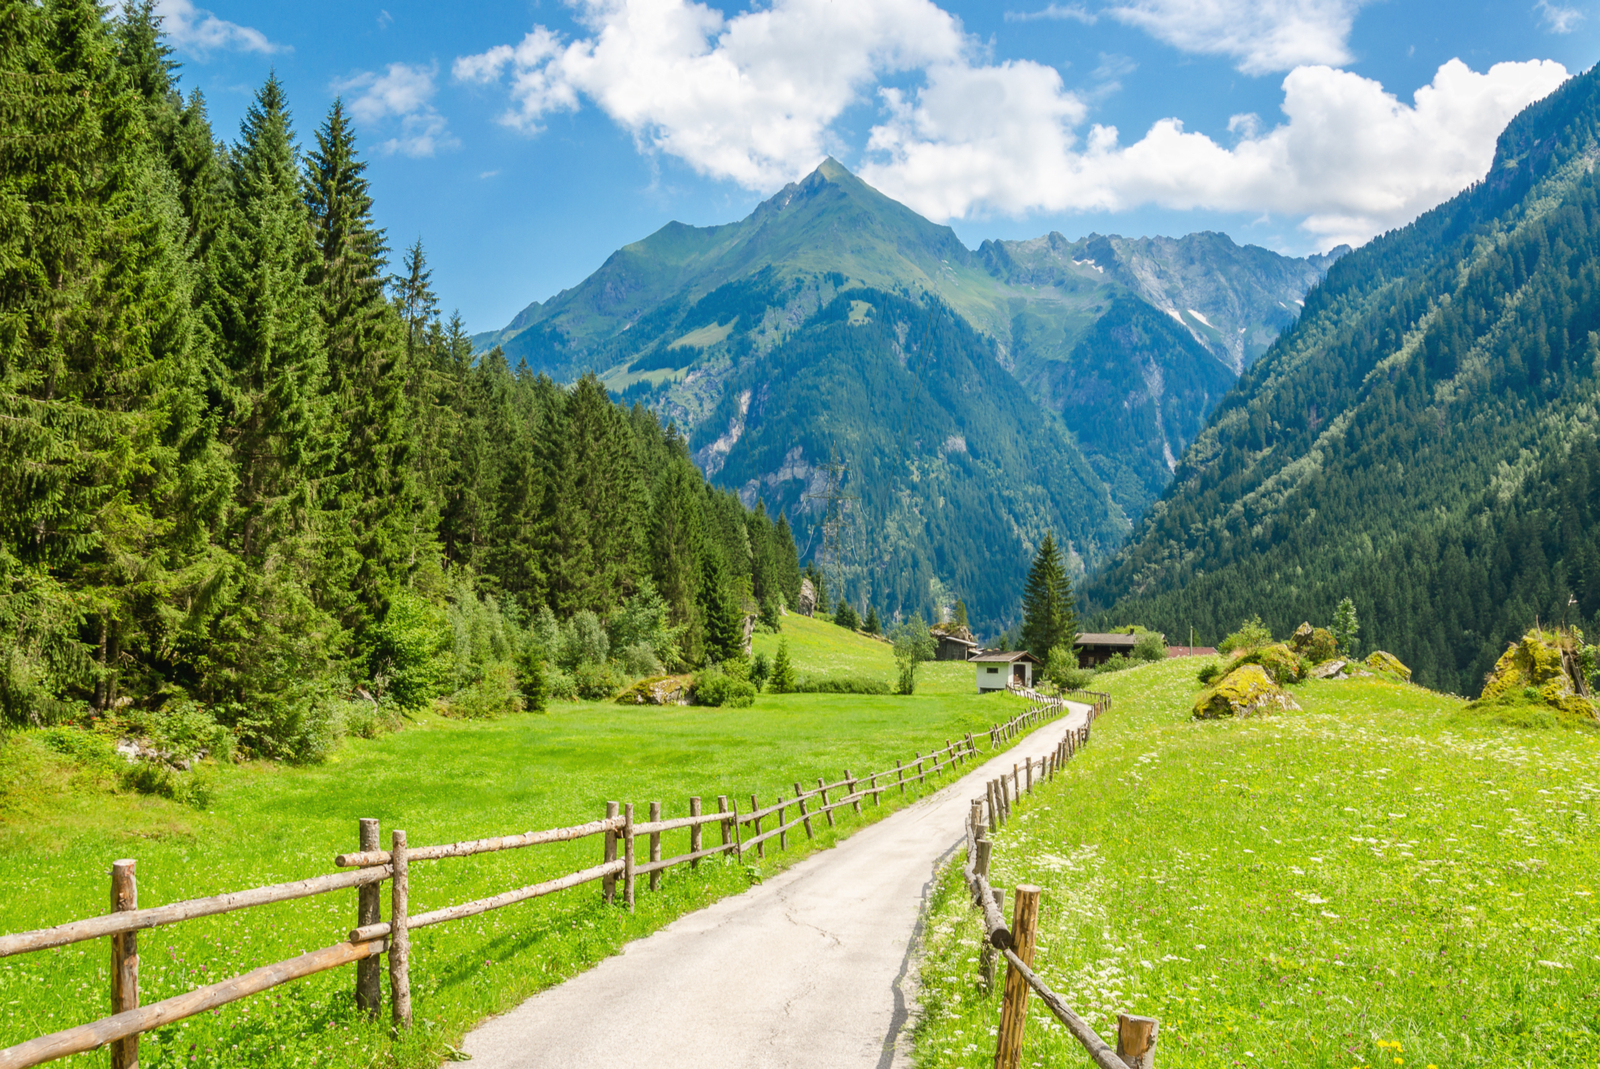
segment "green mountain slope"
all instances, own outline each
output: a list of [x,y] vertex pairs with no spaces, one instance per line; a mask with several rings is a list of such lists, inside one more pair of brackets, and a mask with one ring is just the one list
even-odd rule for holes
[[[1045,532],[1052,531],[1078,562],[1097,560],[1126,536],[1128,528],[1095,473],[1053,418],[1041,411],[996,360],[992,346],[951,309],[931,298],[917,301],[867,288],[837,296],[760,361],[746,361],[729,379],[722,404],[690,439],[695,458],[714,481],[738,488],[747,503],[759,498],[791,515],[815,516],[827,481],[822,465],[835,455],[847,467],[845,521],[840,550],[844,589],[853,600],[907,613],[963,597],[977,629],[991,635],[1010,622],[1028,564]],[[814,524],[806,529],[801,554],[819,549],[821,533]]]
[[1337,598],[1350,594],[1369,620],[1363,639],[1401,655],[1429,685],[1471,693],[1509,636],[1541,617],[1600,623],[1600,559],[1586,537],[1600,362],[1600,186],[1600,75],[1591,70],[1524,112],[1503,132],[1489,176],[1448,203],[1341,260],[1306,298],[1304,316],[1241,379],[1188,451],[1166,496],[1147,513],[1137,537],[1092,584],[1091,595],[1118,616],[1214,639],[1257,610],[1278,630],[1330,617]]
[[[505,329],[473,338],[480,351],[499,344],[510,362],[566,381],[594,371],[610,389],[667,417],[694,438],[709,476],[729,488],[774,477],[790,448],[804,440],[806,464],[815,465],[829,449],[801,419],[806,406],[778,409],[762,424],[782,451],[703,452],[730,433],[742,395],[790,375],[790,360],[818,325],[854,301],[877,308],[886,293],[917,309],[953,311],[969,335],[959,344],[990,390],[1004,389],[1016,433],[1030,427],[1049,462],[1022,450],[991,452],[983,470],[963,462],[948,470],[949,489],[933,493],[912,453],[894,452],[855,467],[852,491],[879,501],[911,470],[916,529],[952,501],[977,503],[997,482],[1008,493],[1050,502],[1041,509],[1004,506],[997,551],[1008,560],[1012,545],[1031,545],[1048,521],[1088,565],[1100,560],[1169,481],[1178,457],[1256,348],[1256,335],[1281,329],[1324,264],[1236,246],[1221,234],[1134,241],[1096,236],[1074,244],[1055,234],[1034,242],[991,242],[969,251],[955,235],[873,189],[831,159],[736,223],[702,229],[674,223],[619,251],[581,285],[525,309]],[[876,441],[912,417],[878,397],[859,404],[868,365],[824,360],[803,378],[818,395],[835,399],[827,424],[841,441]],[[894,606],[922,607],[946,593],[972,601],[981,547],[974,541],[940,564],[927,532],[884,537],[900,550],[883,565],[905,570],[922,601],[895,592]],[[875,328],[851,334],[852,345],[876,344],[872,366],[908,368],[902,340]],[[802,544],[816,541],[822,506],[799,496],[788,505]],[[991,420],[965,411],[952,394],[932,424]],[[1061,487],[1049,482],[1055,469],[1074,473]],[[862,572],[862,597],[880,588]],[[924,402],[938,391],[924,381]]]

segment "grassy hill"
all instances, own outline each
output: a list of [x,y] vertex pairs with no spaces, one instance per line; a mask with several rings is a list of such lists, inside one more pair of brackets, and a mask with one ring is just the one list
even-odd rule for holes
[[[1430,1067],[1591,1066],[1600,1061],[1600,879],[1600,734],[1590,731],[1532,731],[1486,723],[1454,697],[1376,680],[1307,683],[1294,691],[1305,712],[1200,724],[1189,719],[1197,661],[1178,659],[1098,678],[1096,686],[1114,694],[1113,711],[1096,725],[1092,744],[1055,783],[1023,802],[997,842],[992,869],[996,888],[1032,882],[1044,886],[1036,970],[1105,1036],[1113,1035],[1116,1011],[1153,1016],[1161,1020],[1161,1064],[1169,1069],[1256,1065],[1316,1069],[1365,1065]],[[953,870],[938,883],[921,977],[923,1014],[917,1027],[917,1065],[924,1068],[991,1065],[997,1003],[974,987],[979,924]],[[1034,1002],[1023,1064],[1077,1065],[1085,1055]]]
[[[335,854],[356,847],[356,819],[378,816],[384,830],[405,829],[413,846],[580,823],[603,815],[605,801],[663,802],[668,816],[686,815],[688,796],[729,794],[745,809],[753,792],[768,804],[798,781],[876,770],[1012,715],[1023,706],[1018,698],[929,691],[915,696],[763,695],[747,710],[556,703],[548,713],[463,723],[425,714],[398,735],[346,742],[326,764],[298,768],[264,762],[202,769],[213,797],[204,811],[115,788],[120,757],[87,753],[83,732],[33,730],[0,738],[0,932],[22,931],[104,913],[110,861],[137,858],[140,903],[149,906],[326,873]],[[661,892],[640,891],[635,915],[600,905],[598,888],[587,887],[414,934],[412,971],[417,1027],[401,1047],[352,1008],[350,969],[325,973],[145,1036],[142,1061],[151,1066],[436,1066],[471,1025],[619,950],[623,944],[805,855],[809,846],[797,830],[788,853],[667,872]],[[354,895],[343,893],[195,921],[141,934],[141,991],[146,1002],[339,941],[354,923]],[[0,973],[0,1047],[95,1018],[105,1007],[104,946],[82,945],[8,959]],[[598,863],[602,844],[592,840],[412,867],[413,910],[431,909],[521,886]],[[888,648],[823,622],[789,617],[787,632],[802,664],[824,670],[843,650],[854,671]],[[902,803],[895,794],[858,817],[844,809],[809,847],[822,848]],[[666,835],[667,856],[687,850],[687,832]],[[104,1065],[104,1055],[85,1055],[58,1063],[66,1067]]]

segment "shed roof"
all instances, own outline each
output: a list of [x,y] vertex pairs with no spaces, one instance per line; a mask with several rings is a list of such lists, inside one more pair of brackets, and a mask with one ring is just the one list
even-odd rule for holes
[[972,658],[971,662],[1006,663],[1014,663],[1022,661],[1029,661],[1035,664],[1041,664],[1038,658],[1026,651],[1010,651],[1008,652],[993,652],[981,654]]
[[1132,648],[1137,644],[1139,636],[1122,633],[1084,633],[1079,635],[1074,646],[1107,646]]

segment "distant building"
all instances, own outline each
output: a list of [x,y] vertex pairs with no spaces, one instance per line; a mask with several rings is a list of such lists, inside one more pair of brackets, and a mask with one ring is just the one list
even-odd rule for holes
[[1030,653],[1023,651],[982,653],[970,659],[976,666],[976,683],[979,692],[1008,689],[1011,685],[1032,688],[1035,669],[1042,666],[1041,662]]
[[1074,646],[1080,668],[1099,667],[1116,654],[1131,655],[1139,636],[1123,633],[1087,633],[1079,635]]
[[1168,658],[1194,656],[1214,656],[1217,652],[1215,648],[1209,647],[1179,646],[1168,646],[1167,651]]
[[980,649],[979,645],[973,638],[970,630],[964,627],[958,628],[948,624],[942,624],[931,629],[931,633],[936,645],[935,659],[941,661],[969,661]]

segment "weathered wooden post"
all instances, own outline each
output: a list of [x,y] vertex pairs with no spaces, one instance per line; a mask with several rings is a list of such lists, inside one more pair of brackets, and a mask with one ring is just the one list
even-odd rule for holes
[[779,826],[779,850],[786,850],[787,846],[787,831],[782,829],[785,822],[784,811],[781,795],[779,795],[777,801],[777,807],[776,816]]
[[[730,826],[727,820],[719,821],[721,837],[721,845],[725,847],[729,846],[732,839]],[[729,813],[729,805],[728,796],[718,795],[718,813]]]
[[991,780],[986,784],[988,805],[988,824],[990,833],[998,831],[1000,818],[999,807],[999,794],[997,780]]
[[969,830],[974,841],[982,836],[983,818],[983,802],[978,799],[973,799],[970,804],[969,817]]
[[409,1028],[412,1018],[411,998],[409,984],[409,952],[408,909],[409,875],[406,831],[396,829],[392,832],[391,855],[392,874],[391,883],[391,929],[388,953],[393,1023],[396,1029]]
[[[382,963],[375,955],[356,962],[356,1002],[358,1010],[375,1017],[381,1005],[381,973]],[[381,883],[371,883],[358,888],[358,907],[357,928],[381,923]],[[374,818],[361,818],[358,823],[358,835],[359,849],[364,852],[381,850],[380,821]]]
[[[652,863],[661,860],[661,836],[659,832],[652,832],[649,836],[648,861]],[[648,821],[653,824],[660,821],[662,813],[660,802],[650,802]],[[649,887],[652,892],[659,890],[661,869],[654,869],[649,874]]]
[[905,791],[904,774],[904,765],[903,761],[897,759],[896,770],[901,794],[904,795]]
[[813,838],[812,826],[807,814],[807,810],[805,802],[804,793],[801,789],[799,782],[795,782],[794,786],[801,815],[803,819],[803,824],[808,840]]
[[736,858],[742,858],[743,852],[736,801],[726,810],[730,814],[728,822],[723,825],[725,832],[731,828],[733,838],[733,847]]
[[[980,974],[985,990],[992,990],[994,980],[997,955],[996,949],[989,939],[985,939],[980,950]],[[1003,915],[1004,903],[1004,892],[999,889],[991,889],[992,898],[997,910]]]
[[881,806],[881,796],[882,792],[877,789],[876,782],[876,776],[875,774],[870,777],[869,782],[872,792],[875,806]]
[[[616,862],[618,854],[617,848],[619,833],[615,831],[605,832],[603,860],[607,863]],[[614,873],[602,878],[602,895],[604,903],[612,903],[615,897],[616,877]],[[619,813],[619,802],[607,801],[605,814],[607,819],[614,819]]]
[[1012,797],[1020,801],[1022,794],[1022,784],[1020,774],[1019,764],[1014,762],[1013,766],[1012,783]]
[[[760,816],[753,816],[753,828],[754,836],[759,840],[761,833],[761,820]],[[760,808],[756,794],[751,794],[751,814],[759,813]],[[758,841],[756,845],[758,859],[764,859],[764,841]]]
[[[690,825],[690,854],[698,853],[701,849],[703,840],[701,824]],[[694,796],[689,799],[689,813],[691,817],[701,816],[701,797]],[[692,870],[697,870],[699,866],[699,858],[693,858],[690,863]],[[727,831],[724,823],[723,828],[723,844],[727,845]],[[725,801],[720,811],[726,812]]]
[[[856,785],[857,781],[852,778],[849,769],[844,769],[844,777],[846,784],[847,796],[851,796],[856,795]],[[852,803],[852,807],[855,814],[859,815],[861,811],[860,801],[857,796]]]
[[950,740],[947,737],[945,750],[951,757],[959,763],[959,754],[953,746]]
[[[127,932],[112,936],[111,993],[113,1013],[120,1013],[139,1008],[137,932]],[[137,910],[136,859],[123,859],[112,862],[110,902],[113,913]],[[135,1034],[111,1043],[111,1069],[138,1069],[139,1035]]]
[[627,908],[632,913],[635,903],[635,837],[633,832],[634,816],[634,803],[627,803],[624,807],[624,826],[623,831],[624,853],[624,896]]
[[825,780],[821,777],[817,777],[818,793],[821,799],[824,813],[829,827],[834,827],[835,825],[832,809],[829,806],[829,800],[824,786]]
[[1118,1014],[1117,1052],[1131,1069],[1155,1069],[1155,1050],[1159,1025],[1157,1020],[1147,1017]]
[[987,880],[992,851],[992,841],[987,838],[981,838],[976,841],[977,855],[974,864],[974,871],[979,878]]
[[1009,819],[1011,807],[1011,799],[1009,787],[1006,777],[1002,776],[999,780],[1001,811],[1001,818],[1003,822]]
[[[1019,1069],[1030,987],[1018,970],[1008,965],[1004,986],[1002,1009],[995,1060],[995,1069]],[[1023,884],[1015,888],[1011,949],[1025,966],[1032,966],[1041,889],[1037,886]]]
[[1030,795],[1033,791],[1033,769],[1034,763],[1031,755],[1027,760],[1026,789]]
[[920,781],[923,774],[923,758],[919,751],[914,754],[916,758],[916,770]]

